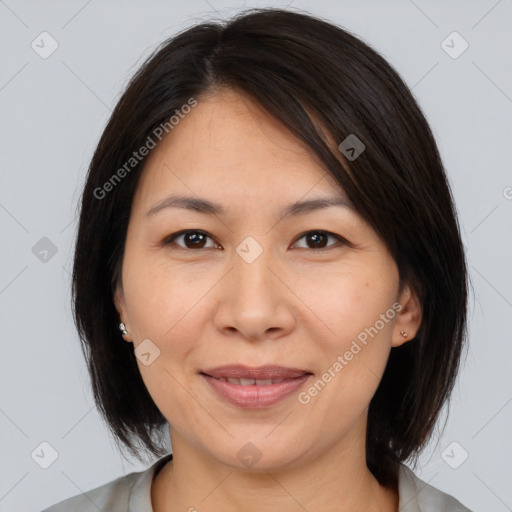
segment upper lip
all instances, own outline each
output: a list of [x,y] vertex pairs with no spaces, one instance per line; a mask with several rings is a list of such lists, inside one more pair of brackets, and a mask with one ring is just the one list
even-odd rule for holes
[[274,365],[270,365],[258,367],[251,367],[243,365],[226,365],[209,369],[203,370],[200,372],[215,378],[220,378],[224,377],[229,378],[245,378],[258,380],[275,379],[273,380],[296,378],[306,374],[312,373],[304,369],[290,368]]

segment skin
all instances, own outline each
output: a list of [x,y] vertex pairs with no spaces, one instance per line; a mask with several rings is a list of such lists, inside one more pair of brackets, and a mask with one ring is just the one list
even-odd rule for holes
[[[226,88],[201,101],[149,155],[133,201],[120,282],[113,300],[128,332],[124,339],[137,345],[148,338],[161,352],[147,367],[137,358],[142,378],[156,404],[168,421],[174,457],[155,477],[150,491],[155,512],[197,511],[250,511],[288,512],[320,510],[341,512],[358,510],[394,512],[398,511],[398,489],[381,487],[366,465],[365,444],[368,405],[381,380],[391,349],[414,337],[422,319],[417,297],[407,285],[399,294],[397,266],[379,237],[355,210],[335,206],[278,221],[278,211],[294,201],[344,193],[307,147],[246,96]],[[297,393],[266,409],[240,409],[216,395],[197,371],[227,364],[245,363],[250,366],[277,364],[311,371],[315,382],[350,346],[360,333],[374,324],[396,302],[403,307],[308,404],[298,402]],[[145,213],[171,192],[199,196],[223,204],[228,215],[211,215],[170,207],[150,217]],[[248,235],[254,238],[264,251],[249,264],[235,250]],[[261,459],[250,468],[236,454],[250,441],[258,448]],[[178,236],[172,244],[162,244],[166,237],[184,229],[206,231],[208,239]],[[350,246],[330,237],[317,242],[303,232],[323,230],[348,239]]]

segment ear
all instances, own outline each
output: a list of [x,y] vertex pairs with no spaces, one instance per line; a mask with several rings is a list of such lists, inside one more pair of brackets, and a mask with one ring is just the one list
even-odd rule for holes
[[127,331],[130,332],[125,298],[123,289],[122,285],[119,281],[115,289],[113,297],[114,304],[119,316],[119,322],[123,322]]
[[[128,333],[130,333],[130,326],[128,320],[128,315],[126,309],[126,301],[124,295],[123,286],[119,281],[114,292],[114,304],[119,315],[119,322],[123,322],[126,329]],[[125,341],[133,341],[127,338],[128,334],[122,334]]]
[[114,304],[117,311],[121,320],[122,322],[125,317],[126,306],[124,294],[122,287],[122,284],[118,283],[115,289],[113,297]]
[[[401,346],[405,342],[409,341],[415,337],[421,324],[422,314],[421,305],[417,295],[409,285],[405,285],[403,290],[400,294],[397,301],[401,307],[396,309],[397,313],[393,329],[392,342],[393,347]],[[407,333],[406,337],[402,335],[402,332]]]

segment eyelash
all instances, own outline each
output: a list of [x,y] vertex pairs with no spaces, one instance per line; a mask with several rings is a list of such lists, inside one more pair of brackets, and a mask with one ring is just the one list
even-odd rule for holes
[[[174,240],[179,237],[185,235],[195,233],[203,235],[212,240],[214,239],[206,232],[201,230],[184,230],[168,236],[163,241],[164,246],[175,244]],[[311,230],[305,232],[298,236],[295,243],[302,238],[310,234],[322,234],[336,239],[343,245],[352,247],[352,244],[339,235],[323,230]],[[330,246],[317,249],[311,248],[301,248],[315,251],[316,252],[320,252],[337,246],[340,244],[334,244]],[[181,246],[178,245],[179,249],[190,251],[195,251],[206,250],[203,248],[199,248],[195,249]],[[206,249],[211,249],[211,247],[207,247]]]

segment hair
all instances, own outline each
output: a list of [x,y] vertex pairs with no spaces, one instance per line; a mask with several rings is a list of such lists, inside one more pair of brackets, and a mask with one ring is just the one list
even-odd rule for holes
[[[466,337],[467,269],[454,202],[432,131],[410,90],[389,63],[368,44],[346,30],[303,12],[269,8],[245,10],[224,23],[210,21],[196,24],[161,43],[134,74],[117,103],[94,151],[83,190],[72,278],[73,313],[92,384],[95,401],[114,438],[140,460],[142,451],[159,457],[167,452],[160,436],[167,421],[150,396],[141,377],[132,346],[123,340],[118,329],[119,318],[112,295],[120,279],[126,235],[133,198],[146,158],[132,162],[134,151],[144,146],[155,131],[193,98],[199,102],[225,87],[251,96],[316,156],[349,197],[359,214],[369,223],[388,248],[398,267],[401,291],[407,283],[418,296],[423,317],[415,338],[391,350],[385,373],[369,405],[366,444],[367,466],[382,486],[396,481],[400,463],[418,456],[430,438],[437,419],[454,386]],[[347,162],[338,145],[350,135],[355,135],[366,148],[357,158]],[[127,174],[119,172],[130,160],[132,167]],[[115,170],[124,180],[112,181]]]

